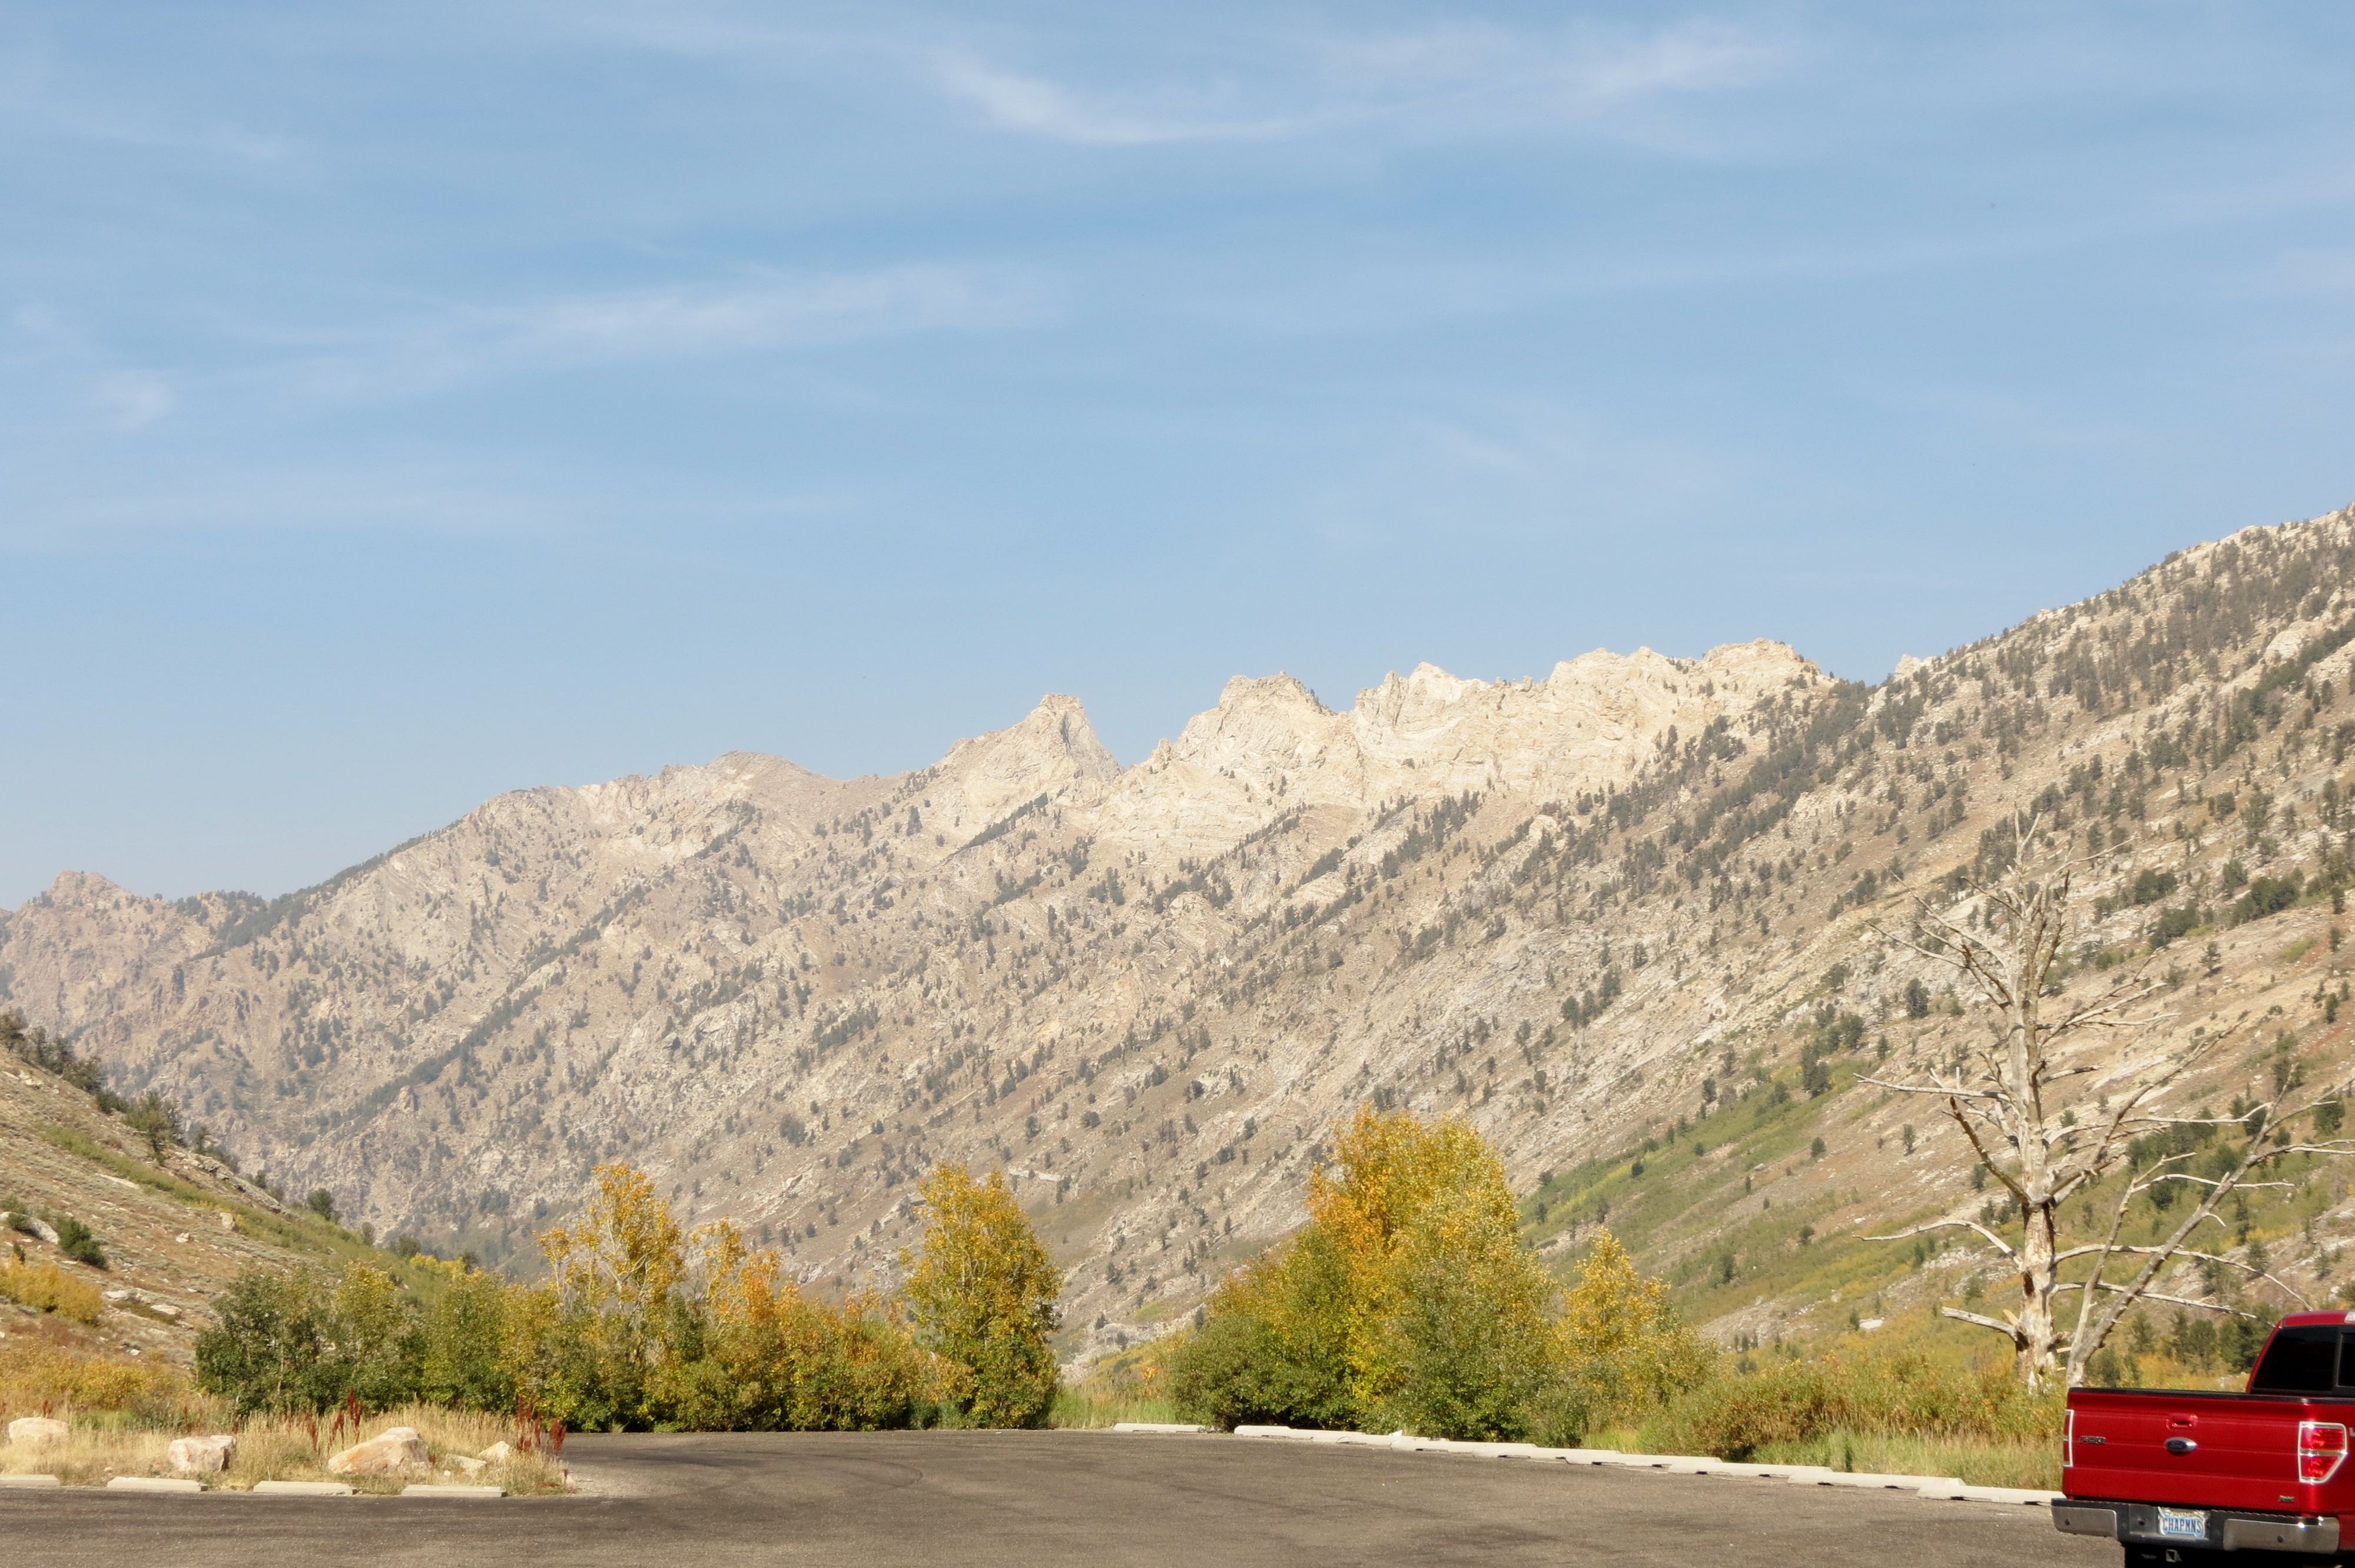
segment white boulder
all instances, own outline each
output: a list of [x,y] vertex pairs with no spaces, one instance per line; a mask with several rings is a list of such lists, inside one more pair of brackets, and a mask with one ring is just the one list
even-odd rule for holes
[[394,1426],[374,1437],[334,1455],[328,1461],[329,1472],[339,1475],[378,1476],[395,1474],[409,1467],[430,1465],[430,1452],[421,1436],[410,1426]]
[[204,1436],[181,1437],[174,1440],[167,1446],[167,1457],[174,1472],[182,1475],[217,1474],[227,1468],[236,1448],[236,1439],[232,1435],[221,1434]]
[[9,1443],[32,1446],[64,1440],[71,1435],[69,1423],[47,1417],[31,1416],[14,1419],[8,1424],[7,1436]]

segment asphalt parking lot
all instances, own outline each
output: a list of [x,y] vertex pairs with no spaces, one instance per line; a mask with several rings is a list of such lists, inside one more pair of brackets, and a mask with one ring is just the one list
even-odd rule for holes
[[482,1502],[390,1498],[329,1499],[110,1495],[101,1491],[0,1492],[0,1563],[255,1568],[344,1563],[510,1565],[812,1563],[856,1565],[1216,1564],[1300,1568],[1330,1564],[1774,1564],[1780,1568],[2115,1565],[2116,1547],[2055,1532],[2044,1510],[1805,1487],[1778,1482],[1205,1436],[1043,1432],[577,1436],[566,1450],[585,1496]]

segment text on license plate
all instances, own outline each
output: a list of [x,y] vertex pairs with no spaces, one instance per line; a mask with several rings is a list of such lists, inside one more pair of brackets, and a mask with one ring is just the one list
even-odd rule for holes
[[2203,1511],[2160,1508],[2158,1511],[2158,1533],[2162,1538],[2205,1542],[2207,1535],[2207,1517]]

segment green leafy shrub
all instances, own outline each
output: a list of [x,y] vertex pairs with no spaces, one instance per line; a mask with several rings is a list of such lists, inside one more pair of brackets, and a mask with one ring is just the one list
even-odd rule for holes
[[1316,1428],[1344,1427],[1354,1424],[1359,1409],[1346,1380],[1348,1283],[1329,1237],[1312,1227],[1289,1245],[1264,1252],[1224,1281],[1213,1295],[1200,1328],[1186,1336],[1171,1358],[1170,1392],[1179,1417],[1231,1428],[1241,1424],[1266,1423]]
[[161,1164],[171,1148],[183,1142],[181,1119],[176,1109],[157,1092],[151,1089],[143,1094],[124,1113],[124,1123],[146,1143],[152,1159]]
[[215,1305],[215,1322],[197,1336],[195,1357],[198,1385],[229,1400],[240,1415],[263,1411],[319,1410],[340,1399],[327,1369],[326,1304],[320,1280],[306,1271],[249,1270],[240,1275]]
[[356,1397],[365,1409],[382,1410],[415,1398],[424,1345],[417,1306],[389,1275],[357,1262],[335,1284],[308,1270],[246,1271],[215,1305],[216,1322],[198,1336],[195,1352],[198,1385],[228,1399],[240,1414],[261,1411],[323,1410]]
[[2249,885],[2247,893],[2233,903],[2229,912],[2230,922],[2236,925],[2264,917],[2292,907],[2302,895],[2304,884],[2302,874],[2294,874],[2286,877],[2261,876]]
[[509,1285],[496,1276],[456,1264],[439,1265],[450,1277],[440,1294],[423,1314],[421,1355],[418,1380],[421,1397],[435,1403],[490,1411],[512,1409],[516,1404],[515,1375],[506,1351]]
[[100,1239],[81,1222],[70,1215],[59,1214],[52,1216],[59,1250],[66,1257],[103,1271],[111,1266]]

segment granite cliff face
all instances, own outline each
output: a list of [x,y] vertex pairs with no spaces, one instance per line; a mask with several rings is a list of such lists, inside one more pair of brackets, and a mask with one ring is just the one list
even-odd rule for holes
[[[2321,699],[2302,735],[2345,707],[2355,514],[2186,551],[2114,592],[1903,671],[1875,690],[1834,681],[1774,642],[1719,648],[1700,660],[1590,652],[1538,681],[1481,683],[1421,665],[1334,711],[1291,677],[1241,678],[1144,761],[1123,770],[1064,695],[911,775],[838,781],[748,753],[589,788],[525,789],[298,895],[157,902],[78,873],[0,919],[0,1000],[105,1060],[128,1086],[166,1086],[225,1142],[294,1190],[332,1187],[353,1215],[493,1256],[528,1254],[531,1229],[578,1202],[598,1160],[623,1158],[653,1171],[693,1217],[731,1213],[776,1239],[811,1277],[890,1274],[915,1181],[935,1159],[1007,1167],[1072,1274],[1072,1351],[1101,1347],[1181,1315],[1226,1266],[1296,1224],[1306,1174],[1333,1124],[1363,1100],[1472,1116],[1507,1150],[1517,1179],[1617,1150],[1695,1112],[1734,1072],[1792,1053],[1832,967],[1874,1026],[1915,1027],[1895,1000],[1913,973],[1875,946],[1863,926],[1978,849],[1980,830],[2052,790],[2103,830],[2119,877],[2165,858],[2191,876],[2223,842],[2184,778],[2270,756],[2277,801],[2318,791],[2342,758],[2265,732],[2218,752],[2238,697],[2286,668]],[[2296,804],[2263,848],[2286,864],[2329,852],[2329,825]],[[1908,1192],[1960,1180],[1951,1158]]]

